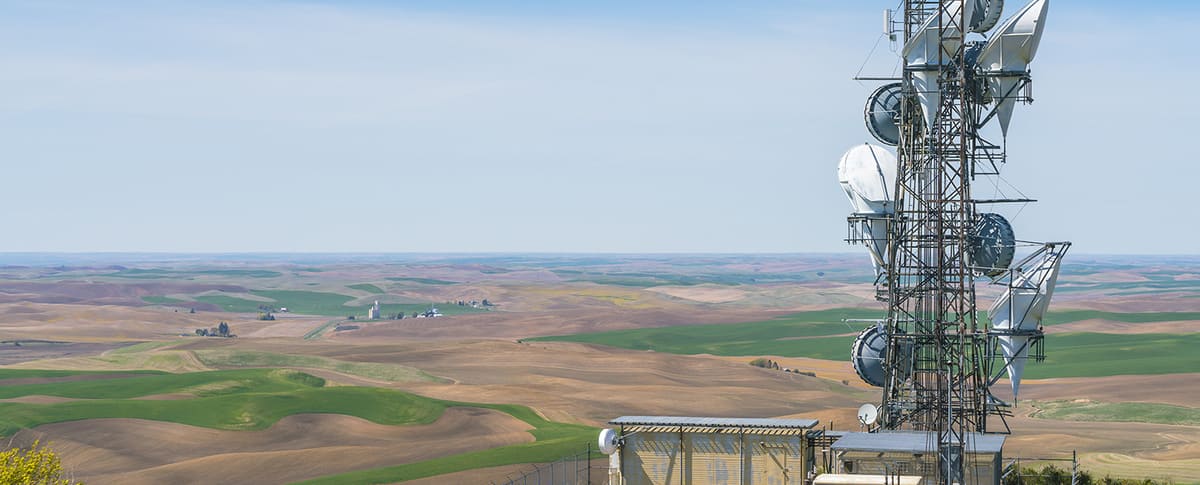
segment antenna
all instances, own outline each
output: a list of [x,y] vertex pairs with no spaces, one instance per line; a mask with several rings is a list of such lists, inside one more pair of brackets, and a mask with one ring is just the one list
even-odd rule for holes
[[980,33],[984,33],[993,28],[1001,17],[1004,4],[1004,0],[972,0],[975,5],[973,14],[968,22],[970,32]]
[[610,428],[605,428],[600,431],[598,439],[599,448],[601,452],[607,455],[611,455],[616,452],[621,444],[621,439],[618,433],[614,430]]
[[[993,395],[991,386],[1000,378],[992,361],[1003,354],[1015,396],[1029,347],[1042,341],[1040,322],[1049,303],[1061,258],[1071,243],[1048,243],[1032,256],[1014,264],[1016,240],[1012,226],[1002,215],[978,212],[980,204],[1007,201],[973,199],[972,186],[978,177],[996,176],[1008,158],[1004,143],[989,141],[982,130],[996,117],[1005,138],[1016,101],[1029,102],[1029,69],[1043,32],[1048,0],[1031,0],[1007,21],[999,22],[1004,6],[1003,0],[902,0],[903,10],[884,16],[902,38],[900,83],[881,86],[872,92],[863,113],[868,132],[883,144],[896,147],[894,158],[887,149],[865,145],[846,152],[839,164],[839,180],[852,204],[847,242],[866,245],[876,268],[876,298],[887,305],[887,319],[862,331],[851,346],[851,361],[856,372],[867,384],[882,387],[882,398],[873,418],[868,408],[860,409],[860,423],[877,422],[872,429],[928,431],[936,435],[940,475],[936,484],[964,483],[966,475],[964,456],[971,433],[994,431],[997,417],[1003,433],[1012,409]],[[976,279],[989,277],[992,284],[1007,278],[1007,290],[982,319],[976,301]],[[968,33],[984,34],[985,42],[968,42]],[[871,179],[869,168],[882,169]]]
[[878,418],[878,409],[874,404],[866,403],[859,408],[857,414],[859,422],[864,426],[869,427],[875,424]]
[[868,98],[864,113],[865,122],[871,135],[884,144],[897,147],[900,137],[899,121],[901,112],[901,99],[902,87],[901,83],[893,83],[881,86],[874,91]]
[[1014,231],[1010,223],[1001,214],[989,213],[981,213],[968,241],[970,248],[969,254],[973,268],[982,274],[989,277],[995,277],[1006,273],[1014,258],[1016,242]]
[[976,62],[978,69],[987,76],[988,92],[996,102],[995,111],[1000,121],[1002,133],[1006,138],[1019,88],[1023,83],[1028,84],[1027,68],[1035,56],[1043,33],[1048,4],[1048,0],[1034,0],[1000,26],[980,52]]
[[839,182],[850,200],[856,224],[852,224],[852,233],[848,241],[862,244],[868,248],[877,275],[882,275],[887,259],[886,249],[888,221],[893,211],[892,193],[896,178],[896,157],[885,148],[876,145],[864,144],[853,147],[844,154],[839,162],[838,175]]

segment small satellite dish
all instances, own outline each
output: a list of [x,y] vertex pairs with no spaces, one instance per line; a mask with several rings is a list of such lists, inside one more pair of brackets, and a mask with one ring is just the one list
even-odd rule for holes
[[600,451],[606,455],[610,455],[616,452],[620,444],[620,437],[616,431],[609,428],[601,429],[598,440]]
[[902,97],[902,83],[891,83],[879,87],[869,96],[864,113],[865,122],[868,130],[875,138],[886,145],[897,146],[899,142],[899,126]]
[[878,418],[878,408],[872,404],[868,403],[862,405],[858,410],[857,416],[860,423],[865,426],[869,426],[874,425]]
[[969,241],[969,253],[971,264],[976,270],[989,277],[995,277],[1005,273],[1012,263],[1015,253],[1016,240],[1012,226],[1002,215],[993,213],[981,213],[972,231]]

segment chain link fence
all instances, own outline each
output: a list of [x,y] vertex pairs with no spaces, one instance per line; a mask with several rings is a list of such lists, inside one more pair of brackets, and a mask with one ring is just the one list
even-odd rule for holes
[[608,481],[608,458],[590,447],[573,455],[563,457],[556,461],[551,463],[529,465],[529,469],[522,471],[517,475],[507,477],[503,480],[493,480],[490,485],[606,485]]

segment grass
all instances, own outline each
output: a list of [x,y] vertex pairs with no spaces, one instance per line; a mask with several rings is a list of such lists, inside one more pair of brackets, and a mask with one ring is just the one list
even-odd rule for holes
[[145,374],[150,375],[165,374],[165,372],[149,370],[127,371],[99,371],[65,370],[27,369],[0,368],[0,380],[8,379],[29,378],[51,378],[77,376],[115,374]]
[[258,307],[264,305],[271,305],[271,302],[250,300],[226,295],[203,295],[194,297],[196,301],[218,305],[224,311],[238,313],[243,313],[256,312],[260,311]]
[[141,299],[145,302],[150,304],[163,305],[177,304],[182,303],[186,303],[186,301],[174,298],[163,296],[143,296]]
[[398,282],[406,282],[430,285],[451,285],[458,284],[458,282],[430,278],[410,277],[388,277],[386,280]]
[[82,399],[126,399],[150,395],[189,391],[194,388],[200,388],[218,383],[236,385],[224,387],[220,394],[242,390],[251,390],[267,393],[295,389],[295,382],[288,376],[297,372],[262,369],[240,369],[225,371],[210,371],[175,374],[160,373],[141,375],[134,377],[119,377],[115,372],[105,372],[96,374],[111,374],[112,378],[31,384],[7,385],[0,387],[0,399],[34,395],[43,395]]
[[[869,324],[840,322],[843,318],[878,319],[882,314],[870,310],[841,309],[800,313],[768,321],[727,324],[693,325],[625,330],[534,338],[529,341],[566,341],[596,344],[636,350],[649,350],[681,354],[710,354],[726,356],[753,356],[772,355],[788,357],[803,357],[847,361],[854,336],[835,336],[839,334],[855,333]],[[1092,377],[1119,375],[1142,375],[1193,372],[1200,367],[1200,334],[1134,334],[1069,333],[1046,336],[1046,361],[1029,365],[1025,369],[1025,378]],[[1121,313],[1086,311],[1052,312],[1048,319],[1058,323],[1096,318],[1130,322],[1146,322],[1193,318],[1192,313]]]
[[442,401],[448,405],[455,405],[488,408],[504,412],[533,426],[531,433],[535,438],[534,442],[517,444],[389,467],[357,471],[323,477],[299,483],[312,485],[327,484],[370,484],[399,482],[473,469],[514,464],[552,462],[564,456],[579,452],[584,444],[594,439],[598,430],[587,426],[547,421],[527,407],[516,405],[464,403]]
[[1025,368],[1025,378],[1078,377],[1096,377],[1116,375],[1140,375],[1196,372],[1200,367],[1200,353],[1195,351],[1200,343],[1200,334],[1125,334],[1072,333],[1048,335],[1045,340],[1047,358],[1043,363],[1032,363]]
[[327,331],[342,322],[347,320],[341,319],[337,319],[326,322],[308,332],[302,337],[306,340],[313,340],[319,338]]
[[109,351],[104,355],[118,355],[139,353],[148,351],[177,344],[186,341],[184,340],[176,340],[172,341],[151,341],[143,342],[115,349]]
[[[10,436],[19,430],[50,423],[101,418],[131,418],[164,421],[225,430],[264,430],[284,417],[304,413],[330,413],[354,416],[384,425],[416,425],[433,423],[448,407],[463,406],[486,408],[506,413],[533,426],[535,441],[389,467],[359,471],[319,478],[310,483],[387,483],[483,467],[552,461],[577,451],[595,436],[596,429],[586,426],[548,421],[526,406],[446,401],[428,398],[392,389],[367,387],[325,387],[322,379],[299,372],[274,369],[244,369],[172,374],[166,374],[34,385],[0,386],[0,398],[39,394],[86,399],[50,404],[0,403],[0,436]],[[128,398],[152,394],[190,391],[199,397],[179,400],[133,400]],[[75,375],[81,372],[0,369],[0,375],[43,376]],[[266,357],[242,355],[243,360]]]
[[282,276],[282,273],[268,270],[244,269],[222,269],[200,270],[171,270],[155,268],[146,269],[138,268],[130,268],[111,273],[101,275],[102,276],[135,279],[153,279],[182,278],[190,276],[203,275],[258,278],[273,278]]
[[[259,301],[225,295],[204,295],[196,297],[196,300],[219,305],[225,311],[239,313],[249,313],[258,312],[261,305],[273,306],[277,309],[286,307],[290,313],[327,316],[365,316],[370,305],[351,306],[346,304],[355,299],[351,296],[334,293],[297,290],[251,290],[252,294],[273,300],[274,301]],[[429,309],[430,304],[418,303],[408,304],[400,303],[380,304],[381,312],[385,315],[402,312],[410,315],[414,312],[423,312]],[[448,304],[438,306],[441,312],[448,315],[481,312],[485,310],[462,306]]]
[[1031,403],[1036,410],[1031,416],[1046,419],[1078,421],[1121,422],[1135,422],[1195,426],[1200,425],[1200,409],[1159,403],[1127,402],[1110,403],[1091,401],[1039,401]]
[[105,393],[94,389],[58,392],[50,395],[69,394],[90,399],[50,404],[0,403],[0,435],[10,435],[20,429],[56,422],[102,418],[132,418],[165,421],[225,430],[264,430],[284,417],[304,413],[329,413],[356,416],[379,424],[394,425],[428,424],[436,420],[447,406],[441,402],[390,389],[363,387],[323,387],[324,380],[303,373],[273,369],[201,372],[163,376],[166,384],[155,391],[182,391],[196,387],[194,374],[209,382],[205,387],[213,390],[193,399],[171,400],[132,400],[126,398],[146,392],[142,384],[129,382],[139,378],[108,380]]
[[861,322],[843,322],[842,319],[873,319],[883,317],[879,311],[859,309],[837,309],[799,313],[767,321],[726,324],[692,325],[612,331],[561,336],[531,338],[530,341],[565,341],[589,343],[639,350],[648,350],[684,354],[697,354],[704,353],[728,356],[771,355],[846,360],[854,336],[835,336],[841,334],[856,333],[869,324]]
[[394,364],[351,362],[316,356],[297,355],[235,350],[196,350],[192,353],[205,365],[216,368],[239,367],[259,368],[264,367],[296,367],[325,369],[362,377],[393,382],[436,381],[441,380],[415,368]]
[[1127,323],[1146,323],[1170,321],[1181,321],[1200,320],[1200,312],[1145,312],[1125,313],[1088,310],[1069,310],[1063,311],[1050,312],[1042,322],[1046,325],[1052,325],[1092,319],[1096,319]]
[[353,289],[364,291],[374,294],[383,294],[386,292],[384,290],[373,284],[368,283],[359,284],[349,285],[346,287]]

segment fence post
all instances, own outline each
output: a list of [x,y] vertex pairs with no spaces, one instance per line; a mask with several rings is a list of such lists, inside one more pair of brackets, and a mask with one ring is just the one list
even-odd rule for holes
[[1072,468],[1071,485],[1077,485],[1078,469],[1077,455],[1077,451],[1073,449],[1072,458]]
[[585,457],[586,469],[586,473],[587,485],[591,485],[591,442],[589,441]]

